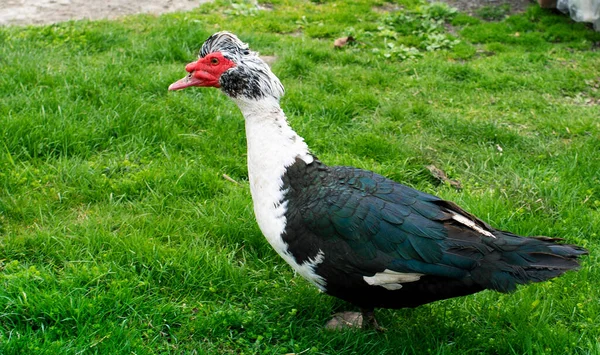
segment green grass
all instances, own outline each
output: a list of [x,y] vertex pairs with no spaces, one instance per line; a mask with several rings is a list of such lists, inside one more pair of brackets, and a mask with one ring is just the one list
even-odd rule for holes
[[[272,0],[272,10],[255,12],[223,2],[208,4],[192,12],[153,16],[131,16],[117,21],[71,22],[46,27],[0,28],[0,354],[480,354],[600,354],[599,232],[600,228],[600,52],[592,50],[600,35],[583,25],[537,7],[497,22],[487,22],[461,14],[446,19],[458,44],[433,52],[399,21],[383,35],[377,27],[390,19],[383,2],[356,1],[350,2]],[[290,269],[268,246],[254,221],[247,181],[243,120],[236,106],[217,90],[166,91],[169,84],[184,75],[184,69],[208,34],[221,29],[232,30],[259,52],[279,57],[273,68],[287,88],[282,104],[293,126],[324,162],[368,168],[417,188],[452,200],[498,227],[523,234],[557,236],[590,249],[580,271],[542,284],[530,285],[508,295],[489,292],[401,311],[378,310],[379,321],[389,330],[385,335],[369,331],[327,332],[321,328],[333,313],[353,307],[320,293]],[[394,35],[397,43],[414,46],[421,55],[405,62],[381,54]],[[424,166],[434,164],[464,185],[460,193],[448,185],[438,185]],[[357,33],[357,45],[335,50],[332,41],[350,31]],[[415,1],[399,2],[416,17],[430,22],[429,12]],[[223,179],[225,173],[240,184]]]

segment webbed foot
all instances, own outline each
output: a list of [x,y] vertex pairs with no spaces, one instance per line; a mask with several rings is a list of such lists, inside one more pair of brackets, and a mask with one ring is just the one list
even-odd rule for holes
[[330,330],[340,330],[350,328],[362,328],[364,323],[363,318],[363,314],[360,312],[340,312],[333,315],[333,318],[326,323],[325,329]]
[[328,330],[340,330],[349,328],[368,329],[374,329],[379,332],[384,332],[387,330],[379,325],[374,315],[374,311],[371,309],[361,309],[361,312],[341,312],[334,314],[333,318],[326,323],[325,328]]

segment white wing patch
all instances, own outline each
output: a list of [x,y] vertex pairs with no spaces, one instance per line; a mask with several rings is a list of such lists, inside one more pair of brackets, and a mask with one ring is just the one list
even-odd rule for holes
[[398,272],[391,270],[387,269],[382,272],[369,277],[365,276],[363,278],[365,282],[370,285],[375,286],[381,286],[389,290],[397,290],[402,288],[402,283],[414,282],[419,280],[424,274],[414,273],[404,273]]
[[468,227],[485,236],[490,237],[496,239],[496,238],[493,234],[477,225],[475,222],[464,216],[453,212],[452,219]]

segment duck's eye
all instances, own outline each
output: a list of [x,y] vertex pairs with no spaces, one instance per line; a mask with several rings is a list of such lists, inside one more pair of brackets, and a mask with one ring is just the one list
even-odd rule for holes
[[218,58],[214,57],[210,59],[210,61],[212,65],[218,65],[219,63],[219,62]]

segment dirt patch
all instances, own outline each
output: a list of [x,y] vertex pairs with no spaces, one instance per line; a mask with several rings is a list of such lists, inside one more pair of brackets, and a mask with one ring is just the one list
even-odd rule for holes
[[383,5],[377,6],[372,7],[372,10],[379,13],[386,13],[395,12],[401,10],[403,7],[397,4],[389,3],[385,2]]
[[0,0],[0,25],[28,25],[33,24],[38,25],[55,23],[70,20],[88,19],[92,20],[101,19],[109,19],[131,14],[142,13],[160,14],[170,12],[190,10],[209,0],[146,0],[137,2],[129,0],[104,0],[100,1],[78,0]]
[[[38,25],[49,24],[71,20],[88,19],[92,20],[101,19],[110,19],[129,14],[144,13],[159,14],[178,11],[188,11],[209,0],[147,0],[136,2],[129,0],[106,0],[100,1],[78,0],[1,0],[0,5],[0,25]],[[486,6],[490,7],[509,6],[508,14],[523,12],[532,2],[528,0],[441,0],[465,13],[474,14],[481,8]],[[397,11],[401,7],[387,3],[376,10],[387,12]]]

